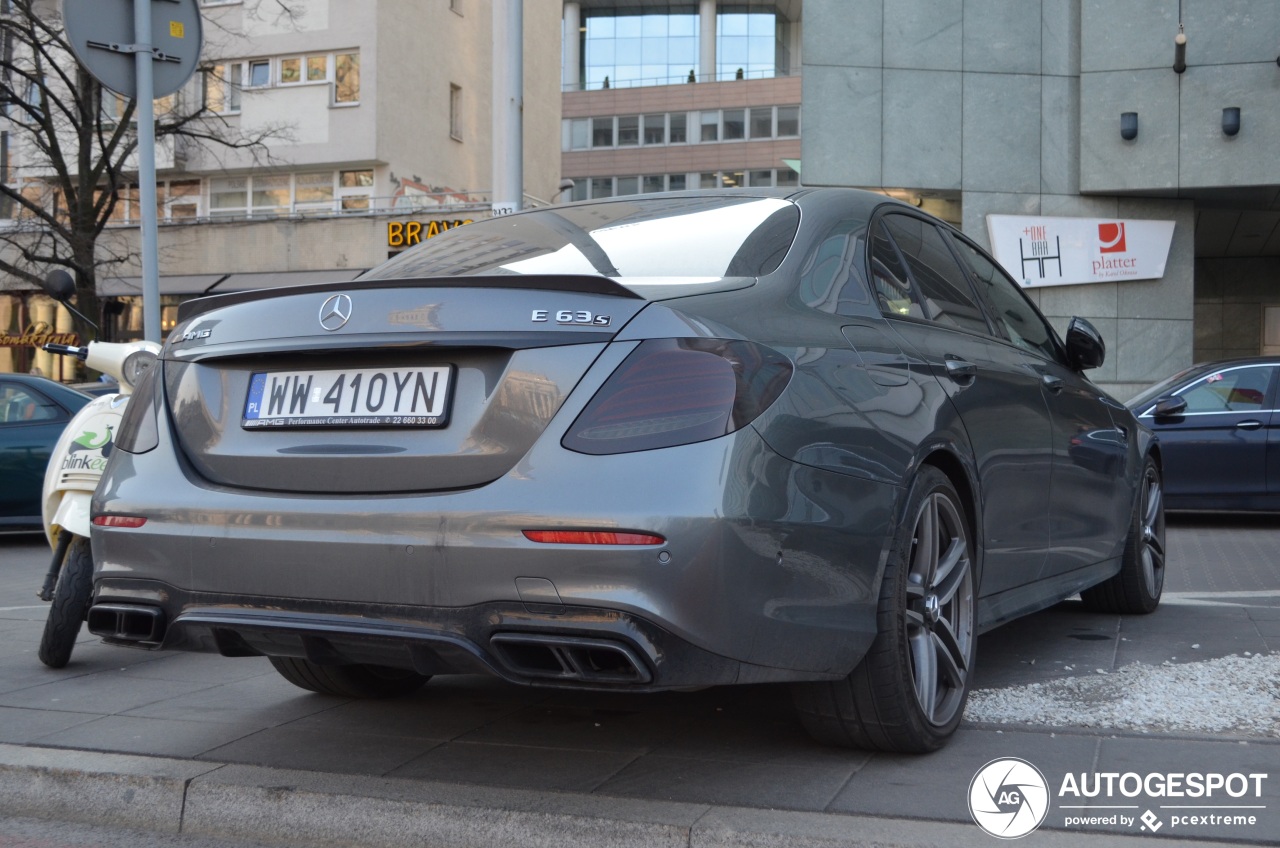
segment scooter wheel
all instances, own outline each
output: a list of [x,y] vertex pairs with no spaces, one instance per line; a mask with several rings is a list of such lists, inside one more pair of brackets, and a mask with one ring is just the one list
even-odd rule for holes
[[72,540],[54,590],[54,594],[38,652],[39,659],[50,668],[62,668],[68,663],[91,600],[93,567],[89,538],[77,537]]

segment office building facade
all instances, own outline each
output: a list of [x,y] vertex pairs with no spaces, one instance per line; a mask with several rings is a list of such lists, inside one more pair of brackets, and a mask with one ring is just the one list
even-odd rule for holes
[[[1028,227],[1026,244],[1067,218],[1094,225],[1099,251],[1119,251],[1124,222],[1172,222],[1172,236],[1159,278],[1037,286],[1027,290],[1061,331],[1073,314],[1087,318],[1100,329],[1108,346],[1107,363],[1090,376],[1122,398],[1194,360],[1280,351],[1280,158],[1273,153],[1280,122],[1280,4],[1266,0],[806,0],[803,45],[804,183],[886,188],[959,223],[967,234],[988,246],[1004,215]],[[1019,279],[1040,273],[1033,267],[1000,257]],[[1097,254],[1095,262],[1133,261],[1125,256]]]

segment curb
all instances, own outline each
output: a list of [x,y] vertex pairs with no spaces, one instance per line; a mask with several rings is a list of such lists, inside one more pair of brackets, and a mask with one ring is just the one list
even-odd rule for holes
[[[545,848],[849,848],[992,848],[993,839],[971,824],[745,808],[512,789],[389,778],[294,771],[212,762],[0,744],[0,814],[110,825],[154,831],[313,846],[354,845],[383,848],[430,845],[434,848],[511,847]],[[1169,848],[1223,843],[1097,833],[1110,846]],[[1027,837],[1024,844],[1054,848],[1079,845],[1083,833],[1043,829]]]

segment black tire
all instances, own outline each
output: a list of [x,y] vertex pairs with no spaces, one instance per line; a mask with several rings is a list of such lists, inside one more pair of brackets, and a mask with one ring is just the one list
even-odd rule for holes
[[301,688],[322,694],[353,698],[389,698],[407,695],[419,690],[431,678],[409,670],[363,664],[341,665],[320,665],[304,659],[287,657],[269,657],[271,664],[287,681]]
[[77,536],[71,542],[54,589],[53,597],[38,651],[38,658],[50,668],[64,668],[69,661],[90,603],[92,591],[93,565],[89,539]]
[[936,468],[925,466],[912,484],[904,514],[887,561],[878,604],[877,635],[862,662],[842,681],[798,684],[792,692],[801,722],[816,739],[829,744],[890,752],[921,753],[940,749],[961,722],[976,650],[976,586],[968,524],[962,502],[948,478]]
[[1143,474],[1135,502],[1131,524],[1123,555],[1121,569],[1115,576],[1080,593],[1085,607],[1091,611],[1118,614],[1149,614],[1159,606],[1165,575],[1165,521],[1160,470],[1152,457],[1145,459]]

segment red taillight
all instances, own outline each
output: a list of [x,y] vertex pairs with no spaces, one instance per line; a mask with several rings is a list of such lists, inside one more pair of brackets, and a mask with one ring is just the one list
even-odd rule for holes
[[92,518],[92,522],[95,526],[106,527],[129,528],[137,528],[142,526],[146,523],[147,518],[139,516],[115,515],[99,515]]
[[528,530],[522,531],[525,537],[534,542],[554,544],[611,545],[660,545],[665,543],[665,538],[656,535],[640,533],[604,531]]
[[643,341],[606,381],[571,427],[561,443],[570,450],[595,455],[621,453],[687,444],[726,435],[747,425],[770,405],[785,387],[793,370],[789,359],[778,352],[750,342],[707,339],[658,339]]

